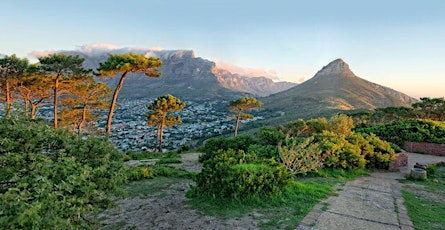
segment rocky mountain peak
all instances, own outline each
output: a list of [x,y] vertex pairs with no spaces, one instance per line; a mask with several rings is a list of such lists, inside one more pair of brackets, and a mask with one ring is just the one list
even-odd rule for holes
[[340,58],[331,62],[326,66],[324,66],[321,70],[317,72],[316,76],[329,76],[334,75],[349,76],[354,77],[355,75],[350,69],[348,64],[341,59]]

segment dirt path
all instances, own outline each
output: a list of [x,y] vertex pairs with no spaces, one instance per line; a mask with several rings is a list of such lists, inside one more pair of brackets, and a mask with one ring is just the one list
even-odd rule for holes
[[413,153],[409,153],[408,161],[409,159],[408,167],[404,168],[399,172],[374,172],[368,177],[360,177],[355,180],[342,185],[337,186],[338,196],[334,196],[330,197],[316,206],[303,220],[297,229],[319,229],[334,230],[363,229],[389,229],[413,229],[412,223],[407,215],[407,211],[403,203],[403,198],[401,194],[402,185],[395,179],[403,179],[415,163],[427,164],[439,162],[445,162],[445,157],[440,157]]
[[[182,181],[167,182],[167,187],[162,188],[162,192],[158,192],[147,195],[140,195],[134,198],[121,200],[117,202],[119,206],[99,214],[98,219],[101,220],[102,229],[200,229],[258,229],[259,221],[248,215],[235,219],[223,219],[216,217],[203,215],[198,211],[192,209],[185,204],[186,199],[185,194],[190,187],[193,181],[189,180],[180,180]],[[201,171],[202,166],[198,161],[199,153],[182,154],[182,164],[172,164],[171,166],[190,171],[197,172]],[[141,182],[145,184],[149,188],[156,185],[151,185],[152,180],[146,180]]]

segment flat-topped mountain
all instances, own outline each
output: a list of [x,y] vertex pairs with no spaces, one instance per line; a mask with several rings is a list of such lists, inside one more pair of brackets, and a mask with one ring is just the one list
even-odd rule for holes
[[341,59],[338,59],[333,61],[316,73],[314,77],[290,89],[263,98],[264,108],[270,112],[275,111],[281,111],[290,116],[297,118],[306,118],[327,115],[343,110],[366,109],[371,109],[394,106],[409,106],[417,100],[407,95],[387,87],[376,84],[356,76],[350,69],[348,64]]
[[[215,62],[198,57],[196,57],[194,52],[190,50],[161,50],[139,49],[116,49],[98,52],[67,51],[66,54],[78,55],[86,59],[84,66],[91,69],[95,69],[99,67],[99,63],[106,61],[110,53],[123,53],[130,52],[142,54],[148,57],[159,57],[162,61],[164,65],[160,68],[161,78],[149,78],[142,74],[131,74],[127,77],[120,93],[118,97],[136,98],[145,97],[152,98],[167,94],[172,94],[184,100],[205,100],[218,98],[230,100],[242,96],[265,96],[288,89],[296,85],[296,83],[284,82],[275,82],[268,78],[264,77],[259,77],[243,76],[217,67]],[[114,78],[105,80],[112,88],[116,85],[119,78]]]

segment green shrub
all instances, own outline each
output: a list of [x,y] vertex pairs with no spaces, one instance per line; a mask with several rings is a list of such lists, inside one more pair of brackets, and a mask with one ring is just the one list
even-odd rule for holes
[[357,132],[370,134],[373,133],[387,141],[391,142],[399,146],[402,146],[404,141],[417,142],[421,142],[438,143],[445,144],[445,124],[442,122],[428,120],[412,119],[407,120],[398,121],[387,124],[379,124],[372,126],[367,126],[363,125],[356,128],[355,131]]
[[250,145],[257,144],[259,144],[257,140],[256,140],[252,137],[248,135],[238,135],[237,137],[227,138],[221,137],[223,138],[214,138],[207,141],[202,148],[203,153],[199,158],[199,162],[203,162],[214,157],[218,152],[218,150],[226,150],[230,149],[247,151]]
[[246,154],[241,150],[237,151],[230,149],[226,151],[219,150],[215,157],[204,162],[203,168],[202,172],[197,175],[196,179],[197,187],[193,190],[197,194],[203,194],[218,197],[228,197],[240,199],[255,196],[274,194],[292,181],[293,176],[287,172],[286,168],[281,164],[272,159],[264,160],[258,160],[255,154]]
[[183,145],[181,145],[179,149],[176,151],[179,153],[186,152],[190,150],[191,148],[189,145],[185,144]]
[[258,135],[259,138],[261,142],[261,144],[266,145],[274,145],[276,146],[286,138],[286,136],[282,131],[272,127],[261,127],[260,131]]
[[366,164],[365,157],[361,154],[361,150],[359,146],[352,144],[343,136],[339,136],[330,132],[323,132],[323,134],[315,136],[318,142],[322,151],[322,155],[325,160],[324,162],[324,166],[330,168],[340,168],[347,169],[364,168]]
[[136,167],[131,167],[129,170],[128,175],[127,177],[129,181],[135,181],[145,179],[153,178],[154,176],[152,170],[145,166],[140,166]]
[[259,158],[267,159],[272,158],[276,160],[276,161],[280,161],[280,156],[278,151],[278,147],[275,145],[266,145],[252,144],[254,145],[250,145],[247,151],[247,152],[251,153],[255,153]]
[[0,225],[7,229],[63,229],[92,228],[94,224],[91,214],[111,204],[111,197],[119,194],[120,188],[126,179],[126,172],[116,149],[108,142],[99,138],[79,139],[61,130],[54,130],[43,124],[31,121],[0,120],[0,164],[3,168],[0,172],[0,180],[11,182],[8,188],[0,193]]
[[156,165],[154,166],[153,166],[149,169],[153,172],[153,176],[158,177],[169,177],[186,178],[193,179],[197,173],[189,172],[171,167],[167,166],[160,165]]
[[290,173],[295,175],[300,174],[305,174],[312,171],[316,171],[323,166],[323,162],[324,160],[321,154],[323,152],[319,149],[319,145],[316,143],[310,143],[314,140],[313,136],[305,139],[302,143],[296,144],[298,143],[294,140],[289,144],[285,146],[278,145],[278,147],[282,163],[284,164]]

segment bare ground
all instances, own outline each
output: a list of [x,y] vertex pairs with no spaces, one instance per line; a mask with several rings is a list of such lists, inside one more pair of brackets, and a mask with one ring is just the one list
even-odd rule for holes
[[[206,216],[197,210],[191,208],[185,204],[186,199],[185,194],[189,189],[193,181],[187,180],[182,180],[179,182],[171,183],[160,192],[156,192],[148,195],[140,195],[134,198],[119,200],[116,208],[111,209],[99,214],[98,218],[101,222],[102,229],[241,229],[258,229],[260,221],[261,214],[255,213],[247,214],[243,217],[235,219],[223,219],[213,216]],[[199,153],[182,154],[182,164],[172,164],[172,166],[189,171],[199,172],[203,166],[198,162]],[[146,183],[146,186],[150,186],[151,180],[144,180],[139,183]]]

